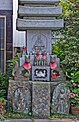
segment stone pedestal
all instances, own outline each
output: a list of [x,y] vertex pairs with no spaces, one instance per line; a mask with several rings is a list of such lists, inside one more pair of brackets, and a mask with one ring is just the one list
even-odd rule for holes
[[33,82],[32,87],[32,94],[33,92],[32,97],[32,113],[34,118],[48,118],[50,115],[50,83],[46,82]]
[[15,112],[22,112],[27,114],[27,113],[31,111],[31,82],[29,81],[24,81],[10,80],[9,82],[8,97],[8,101],[9,105],[12,105],[14,113]]

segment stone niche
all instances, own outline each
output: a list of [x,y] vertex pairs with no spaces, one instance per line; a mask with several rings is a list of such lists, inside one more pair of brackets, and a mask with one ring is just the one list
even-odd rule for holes
[[50,83],[48,82],[40,82],[42,83],[38,82],[33,82],[32,87],[32,109],[33,117],[36,118],[48,118],[50,115]]
[[52,40],[51,42],[52,39],[51,30],[27,30],[27,52],[32,53],[36,53],[36,48],[39,48],[39,53],[43,53],[41,52],[45,51],[50,54],[52,53],[52,47],[51,49],[52,45],[51,46]]
[[32,88],[30,80],[29,82],[25,81],[18,81],[10,80],[9,82],[8,97],[8,101],[10,105],[11,103],[9,102],[12,102],[13,111],[16,112],[22,112],[28,114],[30,111],[31,113],[31,103],[32,105],[31,100],[31,90]]

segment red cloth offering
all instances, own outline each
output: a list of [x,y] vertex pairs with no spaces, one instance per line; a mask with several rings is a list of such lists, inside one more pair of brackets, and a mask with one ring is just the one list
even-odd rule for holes
[[40,54],[36,54],[36,59],[39,59],[40,58]]
[[42,58],[45,59],[46,59],[46,54],[42,54]]
[[26,69],[30,69],[31,67],[31,66],[30,62],[26,62],[23,64],[23,68]]
[[50,68],[53,69],[57,67],[57,66],[56,62],[50,62]]
[[55,73],[53,74],[52,75],[53,80],[54,79],[58,78],[57,77]]

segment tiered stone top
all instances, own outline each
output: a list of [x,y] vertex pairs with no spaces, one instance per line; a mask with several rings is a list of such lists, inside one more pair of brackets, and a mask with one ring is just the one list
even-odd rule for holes
[[42,29],[57,30],[63,27],[64,23],[63,25],[63,19],[56,19],[56,17],[61,15],[62,13],[62,8],[61,6],[57,6],[54,4],[59,2],[59,0],[28,0],[30,1],[26,0],[19,0],[18,12],[17,27],[18,30],[22,30],[24,31],[30,29],[40,29],[38,30]]
[[45,4],[43,5],[48,4],[52,4],[57,3],[61,0],[18,0],[19,2],[19,4]]

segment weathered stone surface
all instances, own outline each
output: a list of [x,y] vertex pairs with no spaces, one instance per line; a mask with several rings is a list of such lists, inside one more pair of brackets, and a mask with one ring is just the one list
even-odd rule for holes
[[50,82],[50,87],[51,99],[52,100],[54,90],[56,87],[57,86],[61,83],[63,83],[63,81],[56,81],[58,82],[54,81],[56,82]]
[[33,30],[37,29],[41,29],[45,30],[43,29],[50,30],[48,29],[53,30],[57,30],[64,27],[64,24],[63,19],[47,20],[36,20],[28,19],[30,20],[22,19],[17,19],[17,29],[21,31],[26,31],[28,29],[35,29]]
[[27,16],[41,16],[45,17],[44,16],[46,17],[49,16],[47,17],[52,16],[58,16],[62,14],[62,7],[61,6],[53,7],[33,7],[23,6],[19,6],[18,11],[19,16],[21,17],[22,15],[22,17]]
[[37,82],[38,81],[50,81],[50,67],[48,66],[32,66],[32,80]]
[[57,3],[61,0],[19,0],[19,3],[24,4],[30,3],[33,4],[38,4],[36,3],[41,4],[52,4]]
[[32,111],[33,117],[38,118],[48,118],[50,115],[50,83],[46,82],[33,82],[32,91],[33,95],[32,96]]
[[[51,54],[52,52],[51,39],[52,39],[51,30],[27,30],[27,52],[34,54],[33,53],[33,47],[36,45],[34,44],[38,42],[38,47],[39,45],[38,35],[39,37],[40,35],[40,39],[42,43],[41,45],[43,45],[47,53]],[[49,62],[49,58],[47,58],[48,61],[46,62]]]
[[75,120],[73,119],[35,119],[35,121],[33,122],[75,122]]
[[45,17],[37,16],[39,17],[35,16],[37,17],[32,16],[30,17],[31,16],[27,17],[29,16],[25,17],[27,16],[23,17],[23,19],[30,19],[31,18],[33,20],[53,20],[57,18],[52,16],[53,17]]
[[52,111],[50,112],[55,113],[64,114],[68,114],[69,112],[70,105],[69,98],[68,96],[70,92],[68,88],[66,87],[64,83],[60,83],[59,86],[58,84],[54,90],[52,100]]
[[31,83],[28,81],[29,82],[25,81],[18,81],[10,80],[9,82],[8,97],[8,102],[11,101],[13,102],[11,103],[13,107],[13,111],[18,112],[22,112],[27,113],[31,111]]

